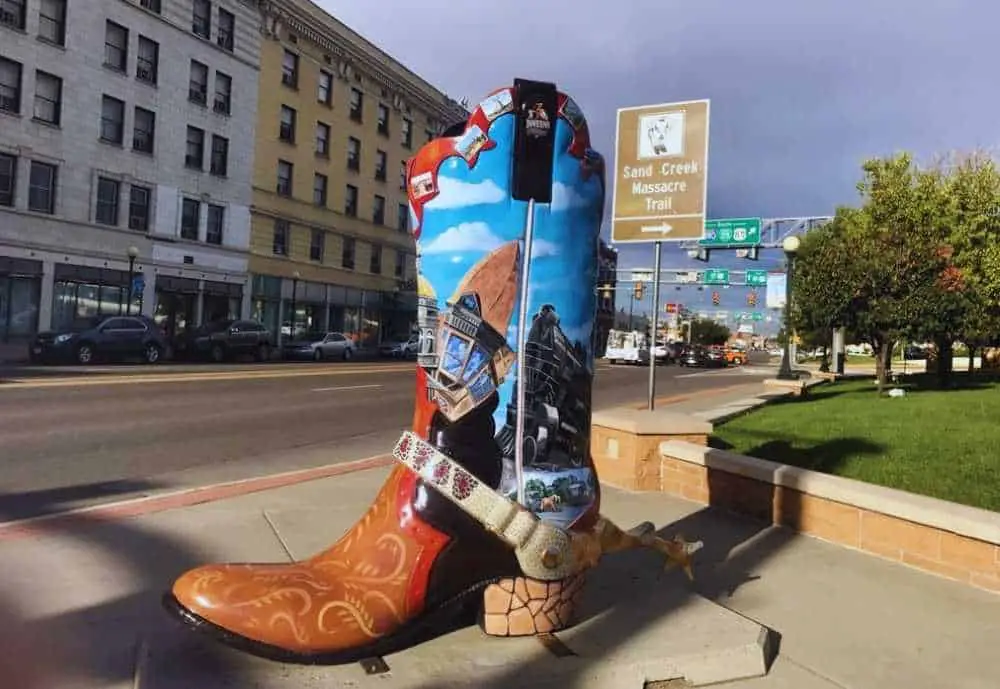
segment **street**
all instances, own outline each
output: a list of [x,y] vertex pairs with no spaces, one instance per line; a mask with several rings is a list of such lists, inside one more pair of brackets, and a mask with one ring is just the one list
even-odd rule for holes
[[[386,453],[411,421],[414,391],[413,362],[362,362],[326,365],[293,365],[114,367],[91,369],[58,368],[0,372],[0,522],[115,500],[351,460]],[[658,399],[764,379],[767,370],[755,365],[747,369],[701,370],[670,366],[658,368]],[[593,409],[630,404],[641,405],[646,399],[648,368],[612,367],[600,361],[597,368]]]

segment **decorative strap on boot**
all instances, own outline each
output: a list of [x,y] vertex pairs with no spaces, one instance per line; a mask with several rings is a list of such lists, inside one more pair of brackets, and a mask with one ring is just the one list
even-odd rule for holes
[[576,562],[570,534],[541,520],[533,513],[485,485],[463,467],[412,432],[406,431],[393,449],[394,458],[415,472],[430,485],[511,546],[525,575],[538,580],[560,580],[579,571],[583,563]]

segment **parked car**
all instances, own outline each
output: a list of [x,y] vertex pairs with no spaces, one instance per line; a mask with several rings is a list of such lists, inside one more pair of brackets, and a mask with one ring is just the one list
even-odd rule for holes
[[29,359],[33,362],[74,362],[85,365],[93,363],[98,360],[111,361],[122,361],[140,359],[146,363],[153,364],[160,362],[168,348],[166,336],[150,317],[142,315],[130,316],[98,316],[78,320],[67,328],[39,333],[29,345]]
[[412,334],[407,341],[397,340],[385,342],[379,347],[379,355],[383,357],[402,358],[410,358],[416,356],[419,344],[418,335]]
[[316,361],[337,359],[348,360],[352,358],[355,353],[355,343],[340,332],[329,332],[327,333],[312,333],[297,341],[290,342],[283,346],[282,355],[287,358],[300,359],[311,359]]
[[218,363],[240,356],[251,355],[259,361],[265,361],[270,359],[273,346],[272,334],[261,324],[251,320],[235,320],[227,319],[210,322],[196,328],[179,337],[175,345],[177,356],[181,358],[196,359],[207,359]]

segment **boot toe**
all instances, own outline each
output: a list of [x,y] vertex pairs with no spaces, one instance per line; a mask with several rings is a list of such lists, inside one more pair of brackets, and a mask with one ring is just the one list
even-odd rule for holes
[[293,651],[309,648],[312,635],[308,621],[315,605],[316,594],[328,588],[306,567],[291,565],[218,564],[200,567],[187,572],[177,579],[172,588],[172,594],[181,607],[226,632],[260,643]]

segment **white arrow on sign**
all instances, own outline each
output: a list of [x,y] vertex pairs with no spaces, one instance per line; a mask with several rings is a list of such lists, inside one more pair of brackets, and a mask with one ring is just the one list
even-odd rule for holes
[[661,224],[663,225],[647,226],[641,226],[640,231],[644,233],[658,233],[664,235],[670,233],[674,227],[666,223]]

